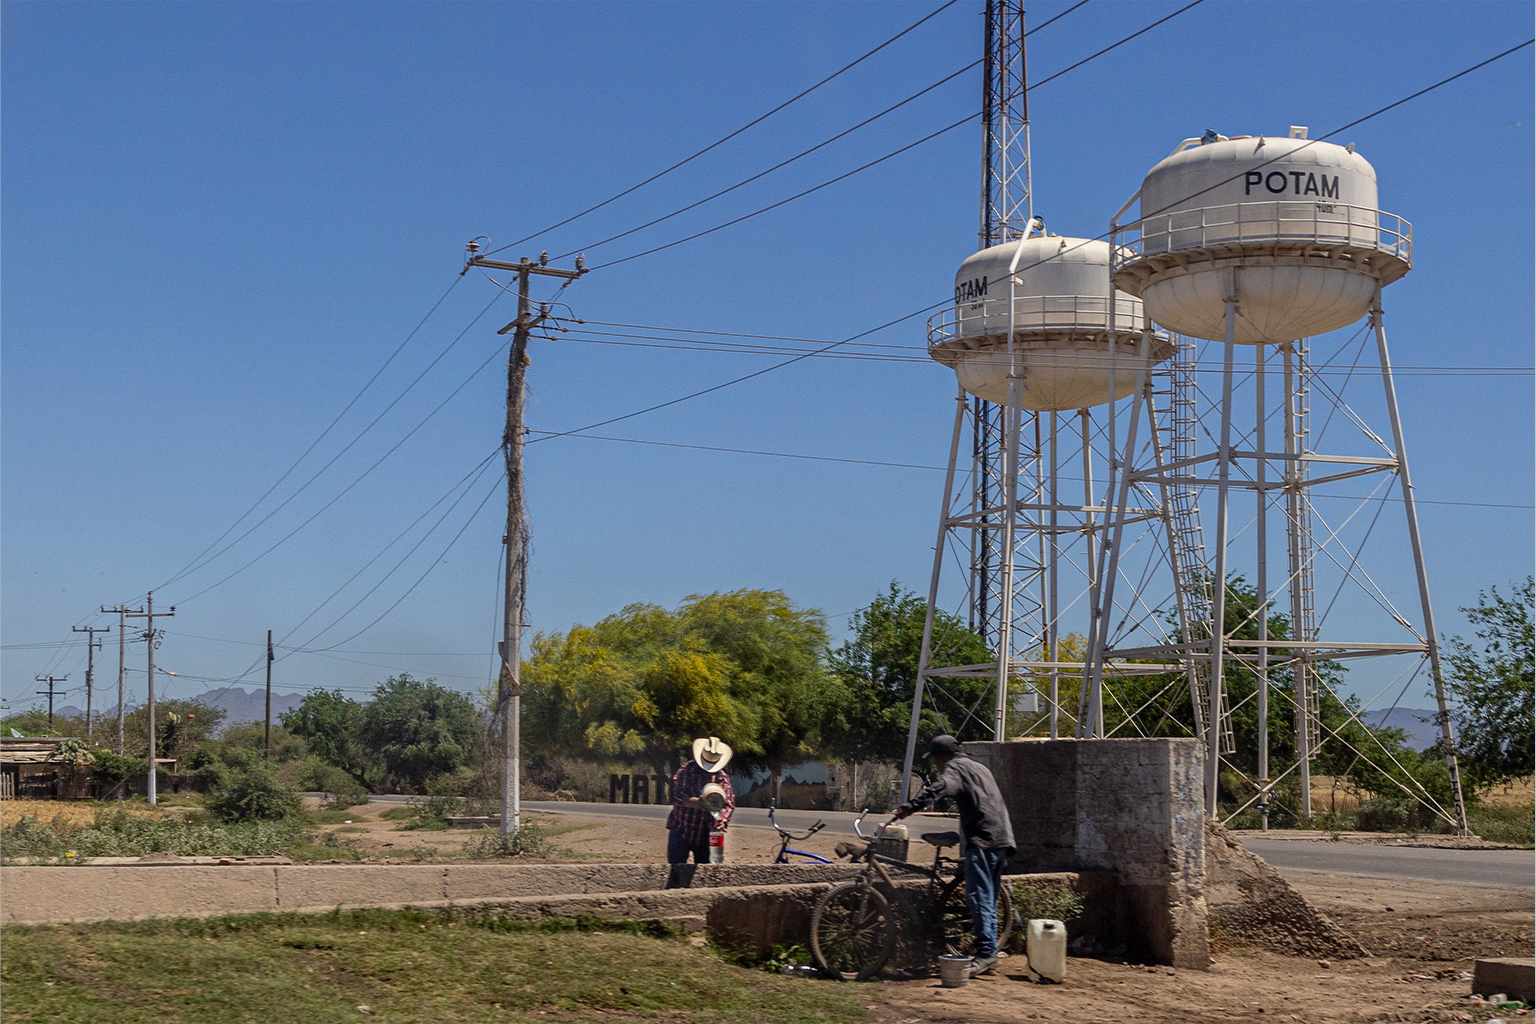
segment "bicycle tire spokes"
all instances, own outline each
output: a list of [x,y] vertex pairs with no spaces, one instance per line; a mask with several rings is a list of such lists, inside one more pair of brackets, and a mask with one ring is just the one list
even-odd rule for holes
[[877,973],[889,958],[895,943],[895,926],[889,905],[884,896],[870,886],[855,882],[839,886],[827,892],[818,903],[812,915],[812,951],[823,970],[841,980],[865,980]]

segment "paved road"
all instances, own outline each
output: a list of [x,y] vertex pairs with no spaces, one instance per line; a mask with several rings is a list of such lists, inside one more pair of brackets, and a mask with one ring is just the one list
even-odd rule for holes
[[[1243,845],[1281,871],[1313,871],[1333,874],[1513,888],[1536,886],[1536,852],[1521,850],[1461,850],[1372,846],[1318,841],[1247,839]],[[556,802],[525,802],[526,808],[542,811],[563,811],[662,820],[669,810],[668,806]],[[801,833],[818,819],[828,822],[824,834],[853,836],[855,813],[783,810],[776,813],[782,826]],[[956,828],[953,818],[930,818],[920,815],[908,820],[914,840],[924,834]],[[766,809],[738,808],[733,817],[733,826],[770,827]],[[866,833],[888,817],[871,813],[864,826]]]
[[1282,871],[1300,870],[1373,877],[1512,888],[1536,886],[1536,853],[1525,850],[1464,850],[1424,848],[1371,846],[1318,841],[1268,840],[1249,837],[1243,840],[1244,846]]

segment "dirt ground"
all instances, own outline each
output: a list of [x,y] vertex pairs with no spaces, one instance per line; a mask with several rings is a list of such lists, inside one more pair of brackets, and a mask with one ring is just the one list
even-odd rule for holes
[[873,985],[871,1024],[937,1024],[943,1022],[1061,1021],[1076,1024],[1180,1024],[1184,1022],[1273,1021],[1330,1024],[1506,1020],[1511,1024],[1530,1017],[1529,1011],[1496,1013],[1464,1004],[1474,958],[1532,955],[1534,889],[1502,889],[1381,880],[1293,871],[1285,877],[1303,896],[1362,941],[1375,956],[1366,959],[1327,962],[1244,949],[1218,950],[1207,973],[1083,958],[1070,959],[1064,985],[1035,985],[1005,959],[998,977],[980,977],[959,990],[942,990],[935,978]]

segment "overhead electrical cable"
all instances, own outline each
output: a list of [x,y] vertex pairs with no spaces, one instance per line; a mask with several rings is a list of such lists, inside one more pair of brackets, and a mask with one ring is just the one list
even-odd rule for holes
[[177,603],[184,604],[219,586],[242,573],[298,533],[331,507],[366,478],[435,416],[488,366],[503,353],[499,344],[495,351],[472,372],[434,408],[382,455],[343,489],[292,530],[259,554],[221,579]]
[[247,518],[313,451],[372,386],[421,329],[459,283],[461,276],[456,276],[450,285],[417,324],[346,405],[305,450],[252,505],[212,542],[166,582],[160,585],[159,589],[180,578],[195,567],[201,558],[215,547]]
[[814,153],[914,101],[983,63],[984,58],[973,62],[872,116],[833,136],[778,163],[713,194],[627,230],[559,255],[555,259],[562,260],[581,252],[587,252],[664,222],[728,194]]
[[830,75],[746,124],[652,176],[574,215],[492,251],[490,255],[521,244],[603,208],[678,169],[736,137],[830,82],[892,44],[953,5],[957,0],[949,0],[938,8]]
[[[663,251],[718,231],[771,211],[812,194],[882,163],[971,122],[980,115],[978,111],[930,134],[840,175],[779,201],[723,223],[662,245],[653,247],[634,254],[593,266],[591,270],[599,270]],[[1195,7],[1206,0],[1193,0],[1189,4],[1034,84],[1031,88],[1037,88],[1083,66]]]
[[221,556],[253,533],[300,495],[359,442],[458,344],[501,297],[498,293],[411,382],[350,441],[296,490],[238,537],[216,553],[182,571],[155,589],[162,589],[168,584],[186,576]]
[[[280,644],[284,642],[356,580],[364,572],[389,551],[397,543],[401,540],[459,488],[464,488],[466,493],[473,487],[493,459],[503,451],[498,447],[454,484],[450,489],[436,500],[402,531],[365,563],[360,568],[286,633],[280,640]],[[430,529],[422,540],[432,532]],[[412,548],[413,553],[417,548]],[[385,579],[391,574],[386,574]],[[421,546],[419,541],[417,547]]]

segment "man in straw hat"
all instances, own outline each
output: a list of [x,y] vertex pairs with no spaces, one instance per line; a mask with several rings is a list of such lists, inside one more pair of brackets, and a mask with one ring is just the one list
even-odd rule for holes
[[974,942],[971,976],[992,972],[998,961],[997,938],[998,932],[997,905],[1004,864],[1015,848],[1009,813],[992,774],[985,766],[965,755],[957,738],[942,734],[931,739],[929,754],[940,773],[936,779],[895,812],[898,820],[945,797],[955,798],[964,842],[962,856],[966,899],[972,915]]
[[[692,749],[692,759],[672,776],[672,810],[667,821],[669,836],[667,859],[670,864],[686,863],[691,852],[695,863],[709,863],[709,835],[712,828],[724,832],[736,803],[729,776],[724,770],[732,755],[731,748],[715,736],[695,739]],[[712,783],[723,790],[725,801],[724,809],[717,819],[707,809],[702,798],[705,787]]]

